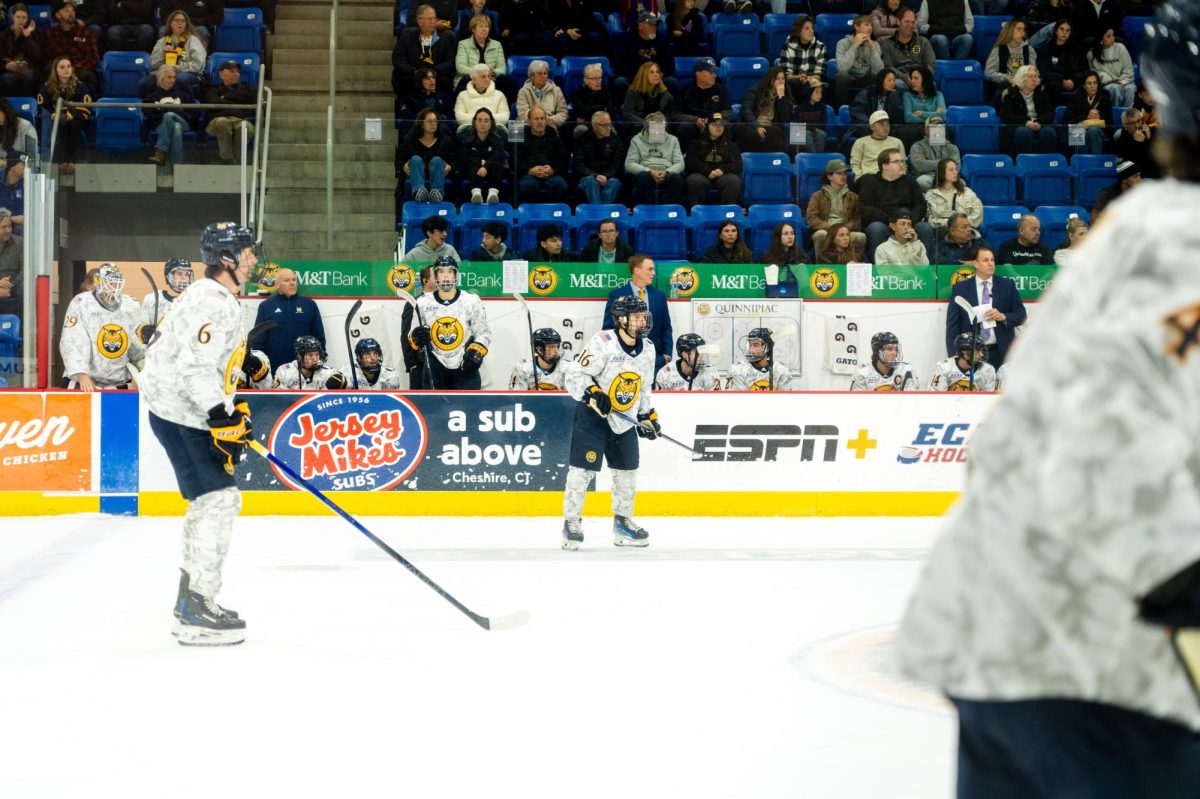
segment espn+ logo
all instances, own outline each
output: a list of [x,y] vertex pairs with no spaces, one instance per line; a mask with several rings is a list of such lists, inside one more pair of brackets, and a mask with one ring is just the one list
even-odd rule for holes
[[751,425],[696,425],[694,446],[697,454],[693,461],[722,461],[735,462],[758,461],[777,461],[782,450],[799,449],[799,461],[814,461],[820,444],[821,460],[828,463],[836,460],[839,430],[835,425]]

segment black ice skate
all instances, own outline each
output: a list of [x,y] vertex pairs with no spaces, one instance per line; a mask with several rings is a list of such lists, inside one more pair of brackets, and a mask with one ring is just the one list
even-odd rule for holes
[[[189,589],[190,578],[187,572],[181,568],[181,575],[176,604],[173,613],[176,619],[180,618],[186,595]],[[224,614],[234,619],[238,619],[239,615],[235,611],[218,606]]]
[[614,545],[619,546],[642,547],[648,546],[648,532],[630,518],[618,515],[614,517]]
[[177,603],[175,611],[177,621],[174,633],[181,645],[194,646],[222,646],[239,644],[245,640],[245,622],[230,612],[223,609],[212,600],[190,590],[185,590]]
[[579,549],[584,540],[580,519],[565,519],[562,532],[563,538],[562,549],[570,551],[575,551]]

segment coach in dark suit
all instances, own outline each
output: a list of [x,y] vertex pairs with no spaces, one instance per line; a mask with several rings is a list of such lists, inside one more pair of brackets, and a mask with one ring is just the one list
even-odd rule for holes
[[1001,366],[1013,341],[1016,328],[1025,322],[1027,314],[1014,281],[1010,278],[995,275],[995,257],[990,245],[980,242],[977,246],[973,262],[975,273],[973,279],[963,280],[954,285],[946,321],[946,346],[948,355],[955,355],[954,340],[960,333],[972,331],[973,327],[965,311],[956,304],[954,297],[962,296],[974,307],[990,300],[991,308],[984,315],[984,319],[995,320],[996,326],[989,329],[980,329],[979,333],[988,345],[988,360],[996,369]]
[[630,281],[624,286],[611,292],[605,305],[603,329],[614,329],[615,325],[612,315],[612,305],[617,297],[625,295],[638,295],[644,299],[653,318],[653,324],[648,336],[657,353],[656,370],[671,362],[673,350],[673,340],[671,323],[665,294],[653,285],[655,277],[655,263],[650,257],[643,254],[636,254],[629,258]]

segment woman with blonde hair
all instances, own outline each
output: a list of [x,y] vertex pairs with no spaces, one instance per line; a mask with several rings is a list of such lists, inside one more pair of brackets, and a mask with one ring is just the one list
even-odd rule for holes
[[989,54],[984,68],[986,78],[997,85],[1001,89],[1016,83],[1016,74],[1021,67],[1037,64],[1037,53],[1025,36],[1025,22],[1015,18],[1004,24],[994,47]]
[[1067,245],[1055,251],[1054,256],[1054,263],[1060,267],[1068,265],[1072,260],[1089,233],[1089,226],[1086,221],[1077,217],[1073,217],[1066,223],[1067,239]]
[[[50,65],[46,82],[39,91],[38,103],[54,120],[57,100],[61,98],[64,102],[91,102],[90,87],[77,77],[70,56],[62,55],[53,59]],[[61,173],[73,174],[82,142],[82,135],[90,120],[91,110],[86,107],[64,108],[59,124],[58,141],[61,152],[52,154],[52,158],[59,160]]]
[[643,126],[646,118],[652,113],[659,112],[669,117],[673,98],[665,83],[662,69],[655,62],[645,62],[638,70],[625,96],[623,108],[624,118],[631,128],[635,125]]
[[162,35],[155,44],[150,60],[152,70],[157,74],[157,70],[165,64],[171,66],[175,69],[177,79],[191,86],[198,85],[207,57],[204,41],[184,11],[175,11],[168,16],[162,29]]

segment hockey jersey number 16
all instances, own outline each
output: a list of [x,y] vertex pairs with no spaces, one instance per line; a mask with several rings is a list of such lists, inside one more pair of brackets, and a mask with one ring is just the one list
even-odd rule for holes
[[[652,409],[651,395],[656,359],[655,347],[646,339],[642,339],[633,347],[625,347],[614,330],[602,330],[593,337],[577,360],[578,369],[569,370],[566,375],[567,389],[574,399],[580,400],[589,386],[596,385],[609,396],[613,409],[632,417]],[[633,424],[612,412],[607,418],[611,431],[619,434],[631,429]]]

